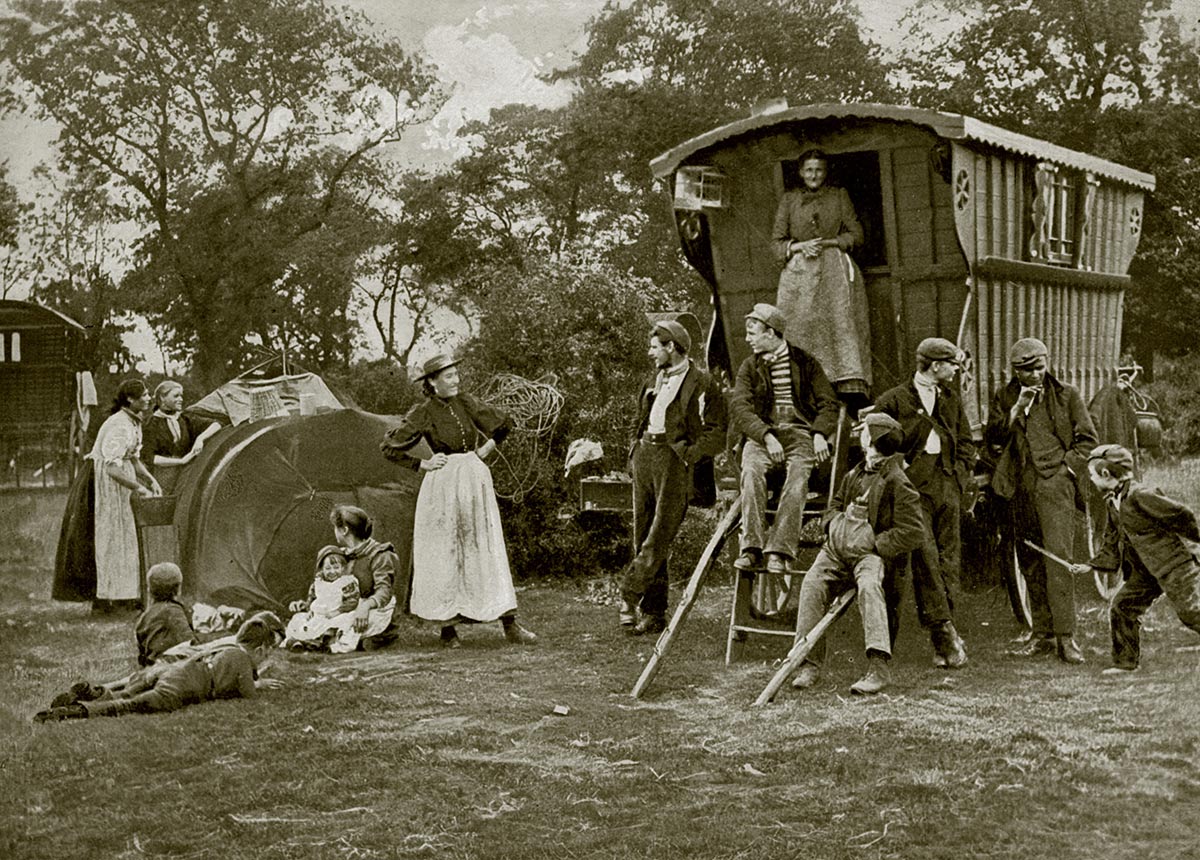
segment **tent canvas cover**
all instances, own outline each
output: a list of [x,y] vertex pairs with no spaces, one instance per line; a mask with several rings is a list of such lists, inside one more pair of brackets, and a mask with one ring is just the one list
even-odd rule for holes
[[[317,550],[334,540],[328,514],[334,505],[345,502],[364,508],[374,520],[373,538],[394,544],[399,558],[397,598],[404,605],[411,565],[411,539],[419,473],[385,460],[378,444],[395,419],[344,408],[311,416],[278,418],[223,428],[205,447],[200,456],[182,470],[177,483],[174,519],[186,596],[194,601],[284,611],[288,602],[305,596],[312,580]],[[69,587],[77,578],[78,556],[60,551],[54,595],[86,594],[86,588]],[[64,535],[70,530],[64,519]]]

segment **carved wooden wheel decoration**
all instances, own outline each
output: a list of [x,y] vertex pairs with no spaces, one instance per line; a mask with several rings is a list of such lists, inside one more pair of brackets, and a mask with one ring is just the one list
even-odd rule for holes
[[1142,221],[1142,214],[1139,207],[1133,207],[1130,212],[1129,219],[1129,228],[1131,235],[1137,235],[1140,233]]
[[971,193],[970,180],[969,175],[965,169],[960,169],[956,177],[955,184],[955,203],[957,210],[961,211],[965,209],[970,200]]

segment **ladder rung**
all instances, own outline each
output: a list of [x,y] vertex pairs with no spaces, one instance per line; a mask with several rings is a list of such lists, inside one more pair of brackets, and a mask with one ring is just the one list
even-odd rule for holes
[[736,631],[759,634],[762,635],[785,636],[791,638],[795,638],[795,629],[787,630],[764,628],[742,625],[731,625],[730,629]]

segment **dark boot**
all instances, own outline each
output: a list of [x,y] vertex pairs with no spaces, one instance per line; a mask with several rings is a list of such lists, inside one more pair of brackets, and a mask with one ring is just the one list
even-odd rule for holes
[[1055,653],[1056,649],[1055,639],[1051,634],[1035,635],[1023,645],[1012,649],[1007,652],[1013,656],[1030,657],[1049,655]]
[[461,647],[461,641],[458,636],[455,625],[445,625],[441,628],[440,637],[440,641],[443,647],[451,649],[456,649]]
[[1063,662],[1074,665],[1085,663],[1085,657],[1075,642],[1072,636],[1059,636],[1057,639],[1057,650],[1059,659]]

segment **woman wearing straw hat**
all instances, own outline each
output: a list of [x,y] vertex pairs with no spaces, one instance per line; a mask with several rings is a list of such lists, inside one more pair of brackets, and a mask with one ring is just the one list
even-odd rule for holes
[[516,622],[516,599],[490,470],[484,461],[511,429],[506,415],[462,390],[456,359],[444,352],[424,362],[420,376],[426,398],[406,415],[402,424],[387,433],[382,448],[388,459],[419,464],[423,476],[416,505],[413,544],[413,573],[410,612],[420,618],[442,623],[441,640],[446,647],[459,647],[456,622],[502,621],[506,639],[513,644],[532,644],[538,637]]

